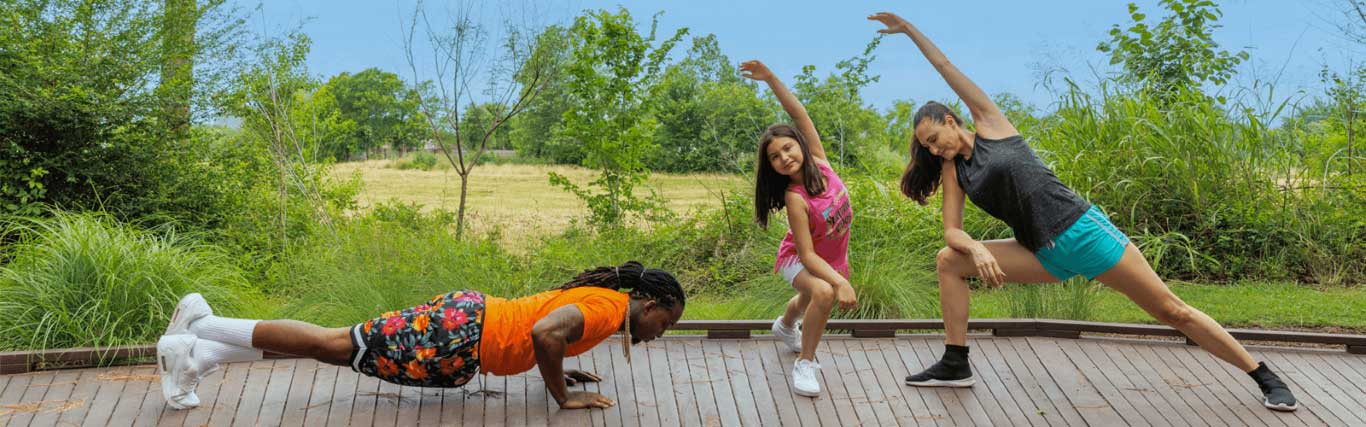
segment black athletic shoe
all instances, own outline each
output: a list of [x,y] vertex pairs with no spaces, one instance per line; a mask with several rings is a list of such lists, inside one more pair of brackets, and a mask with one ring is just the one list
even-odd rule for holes
[[947,345],[943,358],[922,372],[905,377],[905,383],[912,386],[927,387],[969,387],[975,384],[975,379],[972,374],[967,358],[968,348],[963,346]]
[[1257,382],[1264,395],[1263,405],[1272,410],[1289,412],[1295,411],[1298,407],[1295,397],[1283,381],[1262,362],[1259,362],[1258,368],[1248,374]]

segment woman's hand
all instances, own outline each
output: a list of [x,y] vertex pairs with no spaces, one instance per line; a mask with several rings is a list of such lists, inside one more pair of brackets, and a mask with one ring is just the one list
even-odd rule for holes
[[613,406],[615,402],[601,394],[584,391],[575,391],[568,394],[566,400],[559,405],[561,409],[607,408]]
[[993,287],[999,287],[1006,282],[1006,276],[996,259],[984,245],[979,243],[973,247],[971,253],[972,259],[978,271],[978,277],[986,282]]
[[593,373],[584,371],[571,369],[564,372],[566,384],[569,386],[574,386],[581,382],[598,382],[603,381],[601,377]]
[[897,15],[887,12],[880,12],[868,17],[867,19],[877,21],[885,25],[887,28],[878,30],[879,33],[886,34],[895,34],[899,33],[904,34],[908,33],[910,27],[909,23]]
[[754,80],[767,82],[774,76],[769,69],[761,62],[757,60],[751,60],[741,63],[740,68],[742,76]]
[[857,300],[855,292],[850,284],[844,283],[843,285],[838,287],[836,293],[836,299],[840,308],[843,310],[849,310],[854,309],[857,305]]

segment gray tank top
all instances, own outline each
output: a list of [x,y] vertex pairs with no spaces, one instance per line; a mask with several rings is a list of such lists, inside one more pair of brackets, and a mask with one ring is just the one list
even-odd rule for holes
[[1090,208],[1091,204],[1064,185],[1040,159],[1022,137],[1018,135],[994,141],[976,136],[971,158],[956,157],[955,161],[958,183],[972,202],[987,213],[1007,223],[1012,229],[1018,242],[1032,252],[1037,251],[1070,226]]

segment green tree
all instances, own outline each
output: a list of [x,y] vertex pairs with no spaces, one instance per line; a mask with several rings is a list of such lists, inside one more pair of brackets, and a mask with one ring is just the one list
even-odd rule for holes
[[354,74],[342,73],[333,77],[325,84],[326,92],[332,99],[346,130],[338,135],[341,139],[328,142],[328,152],[337,159],[344,160],[363,153],[375,153],[381,146],[396,149],[420,148],[420,128],[415,128],[420,122],[413,119],[419,114],[418,95],[395,74],[374,68],[370,68]]
[[670,66],[650,89],[650,110],[658,125],[654,140],[657,148],[648,160],[649,169],[676,172],[711,171],[741,172],[753,167],[749,163],[758,132],[768,125],[773,115],[769,103],[760,97],[755,85],[741,78],[737,67],[722,53],[714,34],[693,38],[693,45],[682,60]]
[[570,104],[565,113],[561,134],[579,143],[585,154],[583,164],[600,171],[599,177],[582,187],[562,175],[550,173],[550,181],[586,201],[592,215],[589,221],[600,226],[620,225],[630,212],[646,213],[652,210],[653,202],[634,195],[633,189],[649,176],[644,160],[655,147],[652,142],[656,121],[648,115],[648,106],[642,99],[662,71],[667,55],[688,30],[683,27],[655,46],[659,14],[653,16],[648,36],[638,33],[633,19],[623,7],[616,14],[605,10],[590,11],[576,18],[572,28],[572,60],[565,69]]
[[876,57],[873,53],[883,37],[879,35],[869,42],[861,54],[838,62],[835,67],[836,71],[822,79],[815,75],[816,66],[810,65],[804,66],[794,85],[794,94],[801,100],[812,120],[820,130],[822,139],[831,150],[832,157],[838,165],[844,165],[855,160],[855,145],[881,145],[885,138],[882,134],[887,128],[884,118],[872,107],[862,101],[861,92],[868,84],[879,80],[879,76],[868,74],[868,67]]
[[[556,25],[547,27],[538,34],[536,40],[536,52],[526,60],[544,64],[542,78],[542,93],[528,103],[523,113],[515,117],[510,134],[510,138],[519,155],[544,159],[556,163],[579,164],[583,159],[583,153],[572,141],[564,137],[560,131],[564,113],[569,107],[568,89],[563,74],[563,67],[570,61],[570,35],[567,28]],[[526,84],[531,74],[523,73],[516,77],[521,84]]]
[[1207,82],[1222,86],[1233,74],[1237,65],[1249,57],[1246,51],[1232,52],[1219,49],[1219,44],[1213,40],[1213,31],[1221,27],[1216,22],[1223,15],[1214,0],[1160,0],[1160,4],[1171,13],[1151,27],[1136,4],[1130,3],[1128,9],[1132,23],[1127,29],[1114,24],[1109,32],[1110,40],[1099,43],[1097,50],[1111,55],[1110,63],[1122,65],[1125,72],[1122,80],[1145,84],[1160,93],[1189,90],[1200,92],[1200,85]]

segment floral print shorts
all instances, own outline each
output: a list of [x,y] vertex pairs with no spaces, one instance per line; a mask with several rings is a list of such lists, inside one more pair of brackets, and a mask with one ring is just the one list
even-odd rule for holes
[[435,296],[428,303],[399,311],[393,311],[352,327],[351,338],[355,352],[352,356],[352,366],[357,372],[395,384],[424,387],[458,387],[465,384],[479,372],[479,349],[485,305],[483,294],[475,291],[463,290]]

